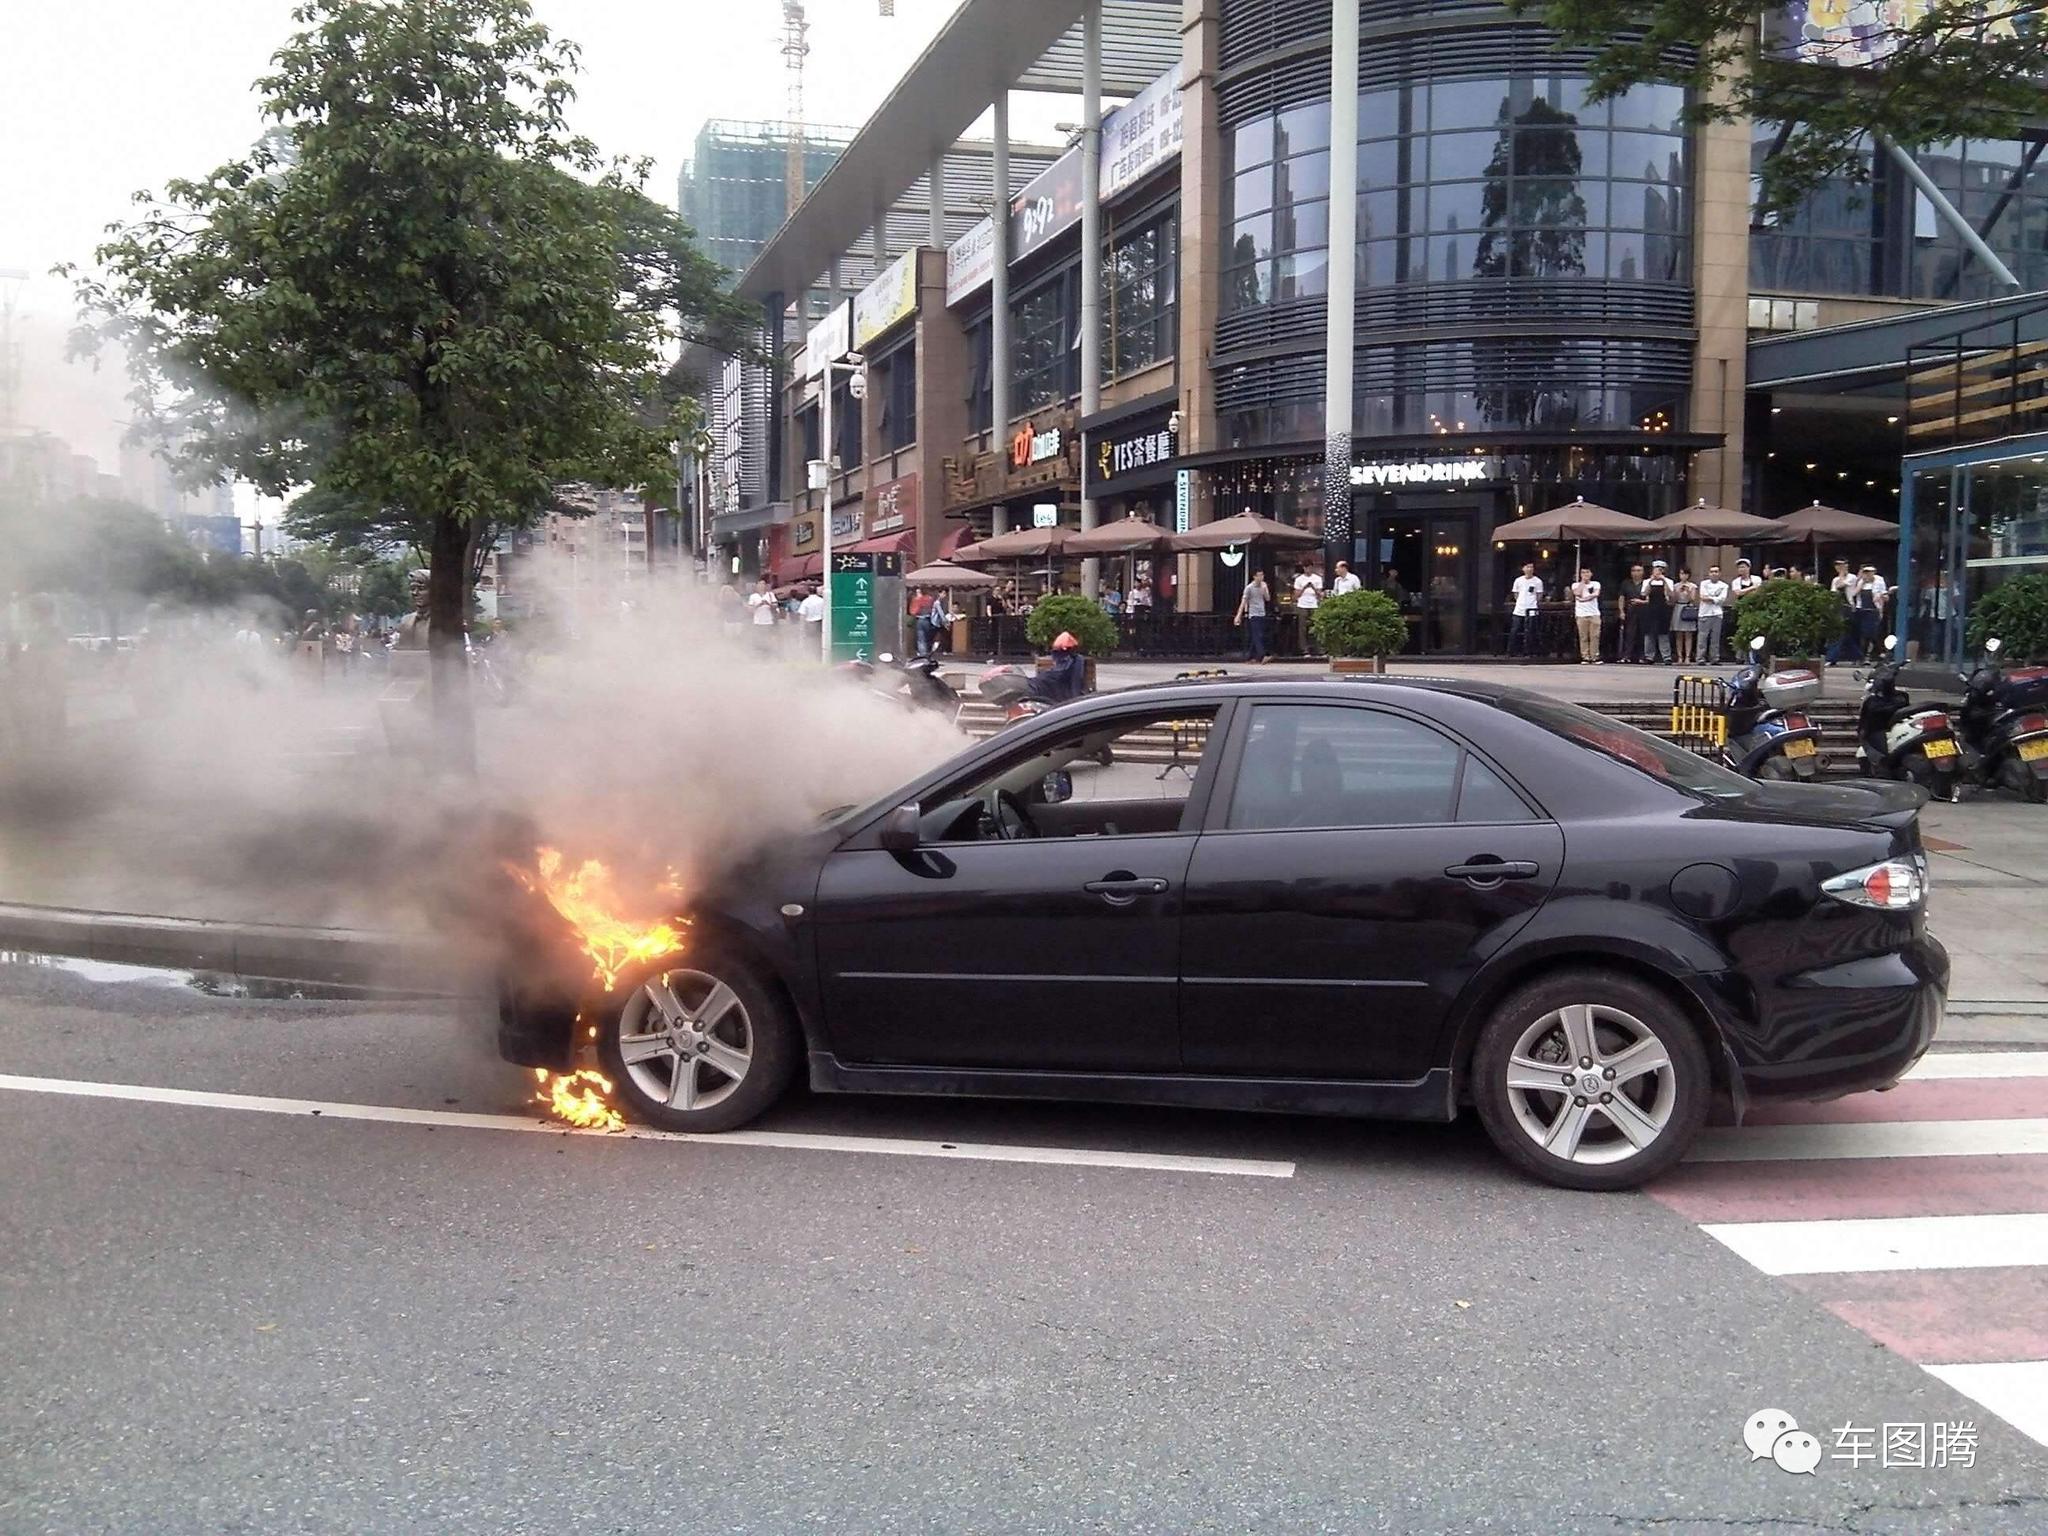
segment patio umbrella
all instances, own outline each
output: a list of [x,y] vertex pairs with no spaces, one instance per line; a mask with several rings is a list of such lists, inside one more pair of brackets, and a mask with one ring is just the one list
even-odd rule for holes
[[1168,535],[1167,546],[1177,553],[1216,551],[1258,542],[1297,547],[1315,546],[1322,542],[1319,534],[1252,513],[1245,513],[1198,526],[1186,532]]
[[939,561],[909,572],[902,579],[905,585],[953,589],[966,588],[992,588],[998,584],[997,577],[944,561]]
[[1070,534],[1065,542],[1064,551],[1069,556],[1091,556],[1142,553],[1158,549],[1174,537],[1171,532],[1151,520],[1132,514],[1121,519],[1102,524],[1091,530]]
[[999,560],[1026,560],[1063,553],[1067,542],[1074,535],[1063,526],[1019,528],[955,550],[953,561],[962,564],[976,564]]
[[[1650,523],[1633,515],[1588,502],[1581,497],[1559,507],[1495,527],[1489,536],[1494,542],[1562,542],[1568,539],[1581,546],[1584,541],[1653,542]],[[1583,565],[1582,547],[1576,563]]]
[[1714,542],[1769,541],[1783,538],[1780,521],[1712,505],[1702,497],[1697,503],[1650,523],[1644,531],[1647,536],[1681,542],[1701,541]]
[[1819,579],[1819,548],[1823,541],[1844,542],[1897,541],[1900,536],[1899,526],[1884,520],[1823,505],[1816,500],[1811,505],[1773,521],[1779,539],[1789,542],[1809,542],[1813,549],[1813,575]]

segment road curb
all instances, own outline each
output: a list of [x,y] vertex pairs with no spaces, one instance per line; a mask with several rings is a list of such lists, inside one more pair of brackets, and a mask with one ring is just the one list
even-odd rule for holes
[[334,985],[371,990],[456,995],[466,990],[442,946],[403,934],[345,929],[242,923],[0,902],[0,948],[119,964],[216,973],[251,979]]

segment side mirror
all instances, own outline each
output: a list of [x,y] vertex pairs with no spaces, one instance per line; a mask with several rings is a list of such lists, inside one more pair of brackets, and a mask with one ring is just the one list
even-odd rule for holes
[[1753,655],[1760,655],[1765,650],[1767,642],[1764,636],[1759,635],[1752,638],[1748,648]]
[[2002,641],[1996,637],[1988,638],[1985,644],[1985,649],[1988,654],[1995,656],[2002,650]]
[[1073,797],[1073,782],[1071,774],[1063,770],[1047,773],[1042,781],[1041,788],[1042,800],[1048,805],[1064,803]]
[[1883,642],[1883,648],[1888,653],[1895,651],[1898,643],[1898,637],[1894,634],[1886,636]]
[[883,849],[893,852],[913,852],[920,846],[920,818],[918,805],[913,803],[898,806],[887,813],[879,827],[878,840]]

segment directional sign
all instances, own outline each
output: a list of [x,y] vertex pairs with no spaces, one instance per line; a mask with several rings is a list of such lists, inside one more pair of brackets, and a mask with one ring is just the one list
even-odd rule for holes
[[833,661],[871,660],[875,645],[875,557],[867,554],[835,554],[832,561],[830,605]]

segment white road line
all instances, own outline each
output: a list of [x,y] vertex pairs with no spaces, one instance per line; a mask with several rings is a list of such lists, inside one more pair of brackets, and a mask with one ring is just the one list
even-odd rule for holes
[[1688,1155],[1690,1161],[1720,1162],[2048,1154],[2048,1118],[1988,1120],[1863,1122],[1777,1126],[1723,1127],[1704,1131]]
[[1770,1276],[2048,1265],[2048,1214],[2022,1214],[1879,1218],[1703,1224],[1701,1229]]
[[873,1154],[993,1162],[1025,1163],[1287,1179],[1295,1176],[1294,1162],[1040,1146],[928,1141],[862,1136],[764,1131],[737,1131],[720,1134],[684,1134],[636,1128],[621,1132],[584,1131],[539,1118],[294,1099],[138,1085],[0,1074],[0,1090],[133,1101],[271,1114],[420,1125],[444,1128],[578,1135],[610,1140],[645,1140],[696,1143],[711,1146]]
[[1966,1395],[2036,1441],[2048,1447],[2048,1361],[2007,1362],[1924,1366],[1928,1373]]
[[1951,1051],[1924,1056],[1906,1075],[1906,1080],[2002,1079],[2048,1077],[2048,1051],[1959,1052]]

